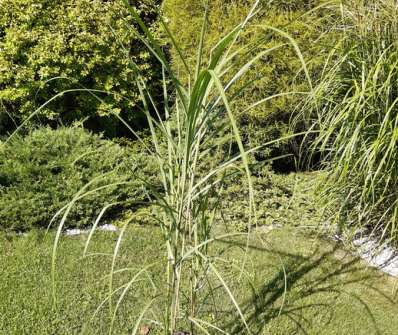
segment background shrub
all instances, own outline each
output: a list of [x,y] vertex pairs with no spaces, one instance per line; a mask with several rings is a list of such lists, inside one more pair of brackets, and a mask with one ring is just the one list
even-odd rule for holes
[[[153,85],[155,90],[161,71],[157,63],[137,38],[132,19],[121,1],[83,0],[2,0],[0,7],[0,135],[12,130],[32,113],[35,109],[57,93],[69,89],[85,87],[91,89],[105,90],[114,94],[100,95],[104,102],[100,102],[86,92],[66,94],[47,106],[32,122],[44,125],[67,125],[76,120],[86,119],[85,126],[91,130],[104,131],[108,136],[123,135],[125,127],[118,127],[119,121],[111,113],[119,113],[137,128],[142,127],[144,118],[139,111],[139,98],[133,80],[134,75],[130,61],[134,60],[139,66],[146,80]],[[139,11],[146,24],[152,26],[156,20],[159,0],[130,0]],[[63,78],[45,83],[55,77]]]
[[[255,146],[291,133],[290,121],[303,97],[299,95],[290,95],[277,98],[248,111],[246,109],[254,102],[275,94],[292,91],[305,92],[309,90],[308,82],[302,70],[302,66],[293,47],[286,45],[260,59],[240,82],[250,84],[242,93],[243,85],[233,87],[231,97],[240,92],[234,102],[234,108],[246,141]],[[297,1],[263,1],[259,12],[242,36],[237,48],[250,43],[253,51],[252,55],[239,52],[235,58],[236,69],[240,68],[256,51],[265,50],[287,43],[287,39],[264,27],[267,25],[282,29],[295,38],[304,55],[314,80],[322,67],[324,58],[332,44],[332,38],[327,29],[330,12],[324,8],[308,12],[319,5],[320,1],[305,0]],[[204,12],[203,2],[190,0],[165,0],[164,9],[171,31],[175,33],[179,45],[190,66],[195,62]],[[206,54],[210,55],[210,49],[219,38],[235,27],[247,14],[253,1],[211,0],[209,4],[208,25],[205,46]],[[259,160],[269,157],[269,150],[272,156],[289,153],[299,156],[299,140],[291,140],[276,144],[256,156]],[[189,77],[178,57],[177,51],[173,49],[172,56],[175,67],[180,71],[188,83]],[[291,169],[295,159],[289,160],[285,159],[279,169]],[[299,123],[295,130],[299,131],[307,128],[307,123]]]
[[[279,174],[273,173],[269,167],[263,167],[253,179],[256,214],[256,227],[285,226],[300,226],[304,221],[309,228],[311,226],[316,227],[321,221],[322,215],[320,209],[316,206],[317,200],[316,190],[314,186],[316,183],[317,173],[301,173]],[[220,221],[228,223],[229,228],[237,230],[247,231],[247,223],[250,219],[250,213],[247,201],[248,193],[245,189],[245,179],[238,175],[228,179],[226,183],[221,188],[220,192],[222,199]]]
[[73,196],[88,182],[95,180],[86,190],[91,190],[108,184],[125,182],[125,185],[117,185],[101,190],[81,199],[75,204],[67,222],[67,227],[90,225],[105,205],[116,202],[123,202],[117,206],[112,207],[105,218],[114,218],[123,214],[123,210],[138,208],[134,201],[146,201],[148,194],[147,188],[139,179],[144,178],[156,185],[156,178],[152,174],[151,157],[138,152],[133,148],[123,147],[97,135],[93,135],[80,128],[61,128],[57,130],[45,128],[33,132],[26,137],[15,137],[6,145],[0,146],[0,228],[4,229],[23,230],[33,227],[46,227],[55,213],[72,200]]

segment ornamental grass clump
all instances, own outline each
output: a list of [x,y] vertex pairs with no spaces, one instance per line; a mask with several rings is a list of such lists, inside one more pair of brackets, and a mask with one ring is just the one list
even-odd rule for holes
[[[206,315],[217,315],[217,303],[214,299],[214,291],[222,290],[236,310],[237,322],[242,324],[247,333],[251,333],[239,304],[221,269],[221,264],[227,261],[213,246],[216,241],[243,234],[217,233],[215,217],[222,201],[217,189],[231,173],[240,173],[246,176],[247,202],[248,213],[247,230],[255,223],[255,213],[252,181],[249,165],[250,155],[256,148],[249,149],[244,147],[228,94],[229,90],[240,80],[256,61],[277,49],[290,45],[297,53],[305,74],[309,78],[303,58],[296,43],[286,33],[273,29],[286,39],[276,47],[262,50],[236,71],[230,73],[237,54],[233,47],[256,13],[259,1],[255,2],[244,19],[232,30],[216,43],[211,51],[208,63],[204,62],[203,47],[206,36],[206,11],[201,30],[195,67],[189,67],[180,48],[165,21],[160,21],[165,33],[176,50],[189,77],[188,84],[181,82],[177,73],[171,66],[163,50],[133,8],[125,1],[127,7],[139,26],[138,36],[160,63],[162,67],[164,100],[162,110],[157,105],[147,84],[141,74],[139,67],[134,65],[137,86],[140,92],[143,110],[148,122],[152,147],[147,150],[156,159],[162,186],[161,192],[153,192],[154,202],[159,208],[156,218],[161,229],[167,255],[158,261],[165,265],[166,290],[159,295],[165,297],[165,310],[152,321],[159,326],[164,334],[173,334],[177,331],[186,328],[193,334],[223,332],[217,319],[209,320]],[[128,290],[149,271],[150,267],[140,270],[124,288],[113,288],[116,259],[124,232],[130,222],[129,219],[122,229],[114,253],[109,283],[109,304],[112,316],[110,330],[111,334],[118,308]],[[214,141],[226,129],[231,133],[231,155],[220,160],[208,158],[217,150],[213,147]],[[143,318],[157,303],[159,296],[155,295],[138,318],[134,332],[136,333]],[[242,256],[243,262],[237,266],[239,274],[235,280],[244,280],[246,256]],[[62,214],[60,229],[67,218],[69,207]],[[268,97],[253,104],[252,108],[273,98]],[[112,302],[114,293],[122,291],[116,303]],[[259,28],[269,32],[270,27],[264,26]]]
[[318,107],[318,123],[320,134],[315,144],[316,149],[321,151],[326,159],[326,167],[329,171],[324,191],[329,207],[338,211],[337,221],[342,229],[348,227],[366,231],[381,239],[388,238],[397,242],[398,232],[397,226],[398,204],[398,152],[397,147],[398,129],[398,8],[395,1],[385,0],[374,2],[351,1],[341,6],[342,24],[344,36],[330,57],[329,70],[324,72],[321,84],[317,89],[317,96],[321,98]]
[[[161,64],[162,72],[163,102],[158,104],[142,74],[139,66],[131,60],[136,86],[140,94],[142,112],[146,117],[149,130],[150,143],[138,135],[120,115],[116,115],[140,141],[143,148],[157,162],[156,173],[161,181],[161,188],[152,187],[150,182],[143,180],[151,194],[152,204],[157,206],[158,211],[153,215],[162,232],[165,254],[148,266],[138,270],[129,282],[117,288],[114,278],[118,273],[132,269],[117,269],[117,257],[123,241],[123,235],[134,218],[127,219],[121,228],[112,259],[111,271],[107,278],[109,285],[109,293],[100,308],[105,305],[109,306],[110,316],[110,335],[113,331],[118,310],[129,290],[133,289],[138,281],[148,280],[148,285],[155,286],[149,274],[155,266],[164,265],[165,286],[161,288],[154,287],[153,297],[142,297],[147,303],[138,317],[132,333],[136,335],[144,318],[163,334],[172,334],[184,328],[193,334],[223,333],[220,315],[220,296],[226,297],[237,312],[229,316],[235,325],[241,323],[246,333],[251,334],[248,324],[230,285],[244,279],[246,274],[247,249],[243,248],[242,262],[237,264],[225,258],[222,250],[215,246],[215,242],[243,235],[249,246],[250,230],[256,220],[250,164],[251,154],[260,148],[245,148],[231,105],[233,99],[228,93],[257,61],[279,48],[293,48],[301,62],[304,75],[310,82],[308,71],[299,47],[289,35],[277,29],[266,26],[259,26],[265,33],[270,30],[284,37],[280,44],[258,52],[237,70],[231,66],[244,45],[237,52],[233,47],[256,14],[260,0],[255,1],[248,11],[248,15],[212,47],[208,63],[204,59],[204,43],[207,28],[206,11],[201,29],[195,66],[189,66],[166,22],[161,19],[161,26],[178,54],[189,78],[185,84],[180,81],[178,72],[171,66],[163,49],[132,6],[125,0],[125,4],[138,27],[136,35]],[[243,185],[247,194],[247,233],[225,233],[216,224],[217,212],[222,201],[218,187],[230,176],[237,173],[245,176],[246,181]],[[56,271],[57,248],[63,227],[74,205],[81,199],[96,191],[83,187],[66,206],[59,211],[53,220],[60,219],[53,252],[52,272]],[[221,159],[215,155],[218,136],[227,132],[231,133],[229,155]],[[103,209],[96,220],[86,242],[85,255],[89,254],[90,241],[97,226],[111,204]],[[278,96],[277,94],[255,102],[247,107],[247,111]],[[225,263],[237,273],[233,276],[224,274]],[[100,101],[99,92],[87,88],[86,92]],[[54,299],[56,303],[56,283],[53,279]],[[108,187],[126,183],[121,181]]]

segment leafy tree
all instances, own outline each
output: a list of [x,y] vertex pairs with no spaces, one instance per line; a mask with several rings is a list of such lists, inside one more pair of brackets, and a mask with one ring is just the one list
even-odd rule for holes
[[[5,134],[32,114],[32,112],[55,95],[65,90],[85,88],[111,92],[111,94],[98,94],[102,102],[87,92],[75,92],[67,93],[50,103],[30,123],[47,125],[70,124],[76,120],[85,120],[85,126],[93,130],[105,130],[107,135],[120,135],[122,128],[114,113],[118,114],[137,127],[142,126],[144,118],[140,115],[137,89],[134,84],[134,71],[130,61],[137,63],[147,82],[154,83],[161,72],[156,62],[137,37],[131,17],[121,1],[87,0],[0,0],[0,134]],[[159,0],[130,0],[147,24],[151,26],[155,23],[158,14]]]
[[[300,94],[282,95],[248,110],[252,103],[276,94],[287,92],[308,92],[310,87],[298,55],[287,37],[269,28],[270,25],[284,31],[294,39],[302,52],[313,80],[315,80],[324,62],[325,56],[333,45],[333,39],[327,24],[331,12],[325,8],[317,8],[322,2],[317,0],[288,0],[264,1],[260,4],[260,11],[253,19],[242,35],[237,47],[235,60],[236,68],[240,68],[255,53],[276,48],[271,52],[263,55],[245,76],[241,83],[252,83],[243,90],[242,84],[231,89],[231,97],[240,92],[234,99],[234,109],[246,139],[253,147],[292,133],[291,121],[305,95]],[[175,34],[182,53],[187,56],[189,64],[193,64],[196,57],[204,11],[204,2],[192,0],[165,0],[164,9],[170,30]],[[210,55],[212,45],[222,36],[234,28],[247,13],[253,0],[209,0],[205,49],[206,53]],[[271,153],[267,149],[256,157],[261,160],[272,155],[289,154],[298,155],[300,140],[296,139],[278,143],[270,147]],[[179,58],[177,50],[173,48],[172,53],[174,66],[184,73],[184,67]],[[253,51],[252,55],[239,52],[239,46],[251,44]],[[293,130],[297,132],[307,129],[307,124],[299,122]],[[289,161],[284,160],[282,169],[294,165],[294,158]],[[186,82],[190,76],[185,73]],[[223,79],[227,82],[228,74]]]

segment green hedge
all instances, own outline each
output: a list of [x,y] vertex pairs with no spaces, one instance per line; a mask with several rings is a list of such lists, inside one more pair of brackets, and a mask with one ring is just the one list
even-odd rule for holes
[[116,202],[123,202],[119,205],[112,208],[105,217],[109,219],[119,217],[125,210],[137,207],[133,201],[146,201],[148,192],[147,187],[139,180],[144,177],[156,185],[156,178],[152,175],[151,158],[130,148],[116,144],[97,135],[93,135],[80,128],[62,128],[55,130],[44,128],[33,132],[25,137],[15,137],[8,143],[0,146],[0,229],[24,230],[34,227],[46,227],[56,212],[71,201],[75,194],[89,182],[95,180],[86,190],[90,191],[102,186],[115,183],[127,183],[105,188],[81,199],[74,205],[65,226],[72,227],[90,225],[105,205]]
[[[263,57],[259,61],[240,82],[244,83],[253,82],[234,102],[234,109],[238,117],[242,133],[246,135],[246,141],[255,146],[291,133],[290,121],[303,97],[299,95],[291,95],[277,98],[247,112],[244,110],[254,102],[277,93],[293,91],[308,91],[309,85],[305,78],[299,58],[291,45],[286,45]],[[236,58],[236,69],[240,68],[255,52],[268,49],[287,42],[287,39],[265,28],[266,25],[275,27],[285,31],[295,39],[304,55],[313,79],[315,79],[323,64],[324,56],[330,48],[332,41],[330,34],[326,34],[329,11],[324,8],[310,11],[319,5],[321,1],[311,0],[281,0],[279,1],[263,1],[260,7],[260,11],[243,34],[237,46],[251,44],[254,52],[250,55],[240,53]],[[196,57],[204,11],[203,2],[194,0],[165,0],[164,11],[171,30],[175,35],[183,54],[187,56],[189,65],[194,64]],[[209,0],[208,26],[205,45],[205,54],[209,56],[211,47],[225,34],[238,24],[248,13],[253,1],[231,0]],[[271,147],[274,155],[290,153],[298,154],[298,141],[283,141]],[[178,68],[187,82],[189,77],[185,72],[176,50],[172,50],[174,66]],[[295,132],[306,128],[306,124],[298,124]],[[263,159],[268,154],[265,150],[258,158]],[[235,87],[232,95],[243,87]],[[285,159],[284,164],[291,164],[292,160],[288,163]]]
[[[145,119],[138,110],[139,100],[133,81],[134,76],[130,60],[134,60],[139,66],[148,82],[156,83],[161,71],[157,63],[138,39],[134,30],[133,20],[121,1],[83,0],[3,0],[0,5],[0,135],[13,129],[30,115],[39,106],[58,93],[68,89],[84,88],[103,90],[114,93],[109,95],[99,94],[104,102],[100,102],[86,92],[66,94],[47,106],[32,122],[47,125],[63,124],[67,125],[76,120],[87,119],[85,125],[88,129],[103,131],[110,136],[119,135],[123,129],[112,113],[119,113],[137,127],[141,127]],[[150,26],[156,22],[159,0],[131,0],[132,5],[137,8],[145,22]],[[63,77],[50,81],[46,81],[57,77]]]

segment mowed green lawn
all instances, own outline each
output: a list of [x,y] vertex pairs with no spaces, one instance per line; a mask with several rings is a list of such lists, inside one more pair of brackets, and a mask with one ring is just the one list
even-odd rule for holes
[[[244,258],[242,251],[246,240],[220,241],[213,249],[229,262],[219,261],[218,267],[240,303],[253,334],[330,334],[343,335],[398,334],[398,302],[396,280],[364,266],[361,262],[331,243],[304,233],[298,228],[285,228],[277,230],[253,234],[247,260],[246,273],[239,282],[238,268]],[[53,305],[51,271],[51,257],[54,235],[32,232],[25,236],[0,234],[0,334],[108,334],[110,321],[122,289],[115,294],[111,304],[107,300],[95,315],[97,309],[109,293],[109,275],[113,250],[119,234],[99,232],[95,234],[89,251],[92,255],[82,259],[86,235],[75,237],[63,237],[58,251],[56,281],[57,305]],[[133,285],[122,301],[115,317],[113,334],[131,334],[138,315],[153,297],[155,302],[146,314],[144,323],[151,325],[152,334],[160,334],[160,328],[150,324],[149,320],[161,315],[164,289],[162,260],[164,256],[159,230],[155,227],[131,227],[125,235],[115,269],[125,269],[114,274],[113,285],[115,289],[128,282],[141,267],[154,263],[149,274]],[[202,310],[204,318],[222,327],[232,334],[247,334],[227,297],[214,278],[214,292],[208,299],[218,305],[218,311],[206,313],[206,305]],[[210,334],[218,334],[210,329]]]

